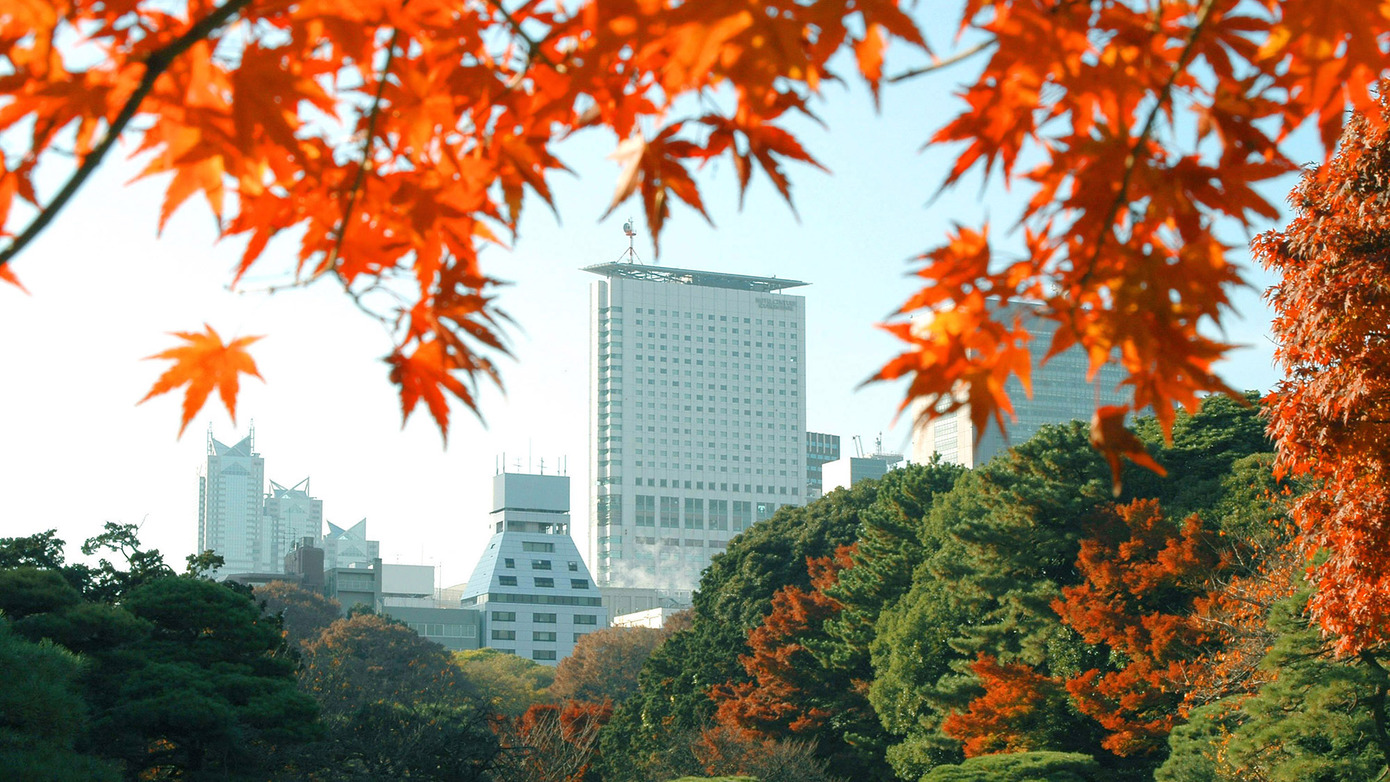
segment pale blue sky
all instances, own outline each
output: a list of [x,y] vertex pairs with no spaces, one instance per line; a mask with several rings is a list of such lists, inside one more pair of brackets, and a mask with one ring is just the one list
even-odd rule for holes
[[[627,246],[620,224],[642,213],[636,201],[599,223],[617,173],[612,138],[595,135],[564,144],[560,155],[577,173],[553,181],[562,226],[537,199],[529,202],[515,250],[488,252],[486,271],[515,283],[502,294],[502,306],[520,325],[511,332],[516,360],[500,361],[508,393],[482,392],[484,423],[457,409],[447,451],[423,406],[402,431],[397,398],[386,377],[387,338],[330,285],[272,295],[225,291],[241,243],[213,244],[214,229],[205,206],[191,200],[158,239],[155,230],[162,180],[123,186],[135,169],[116,159],[100,172],[49,231],[13,264],[32,296],[0,287],[0,372],[0,537],[56,528],[73,547],[107,520],[142,523],[142,539],[178,563],[195,548],[198,475],[209,421],[218,439],[235,442],[254,419],[269,478],[291,485],[308,475],[330,521],[348,525],[364,517],[387,562],[442,564],[442,584],[464,581],[486,541],[491,477],[501,453],[552,469],[557,456],[568,457],[577,539],[586,551],[588,275],[579,267],[617,259]],[[862,86],[826,86],[825,130],[806,122],[795,127],[807,147],[833,174],[791,167],[799,223],[759,174],[740,213],[728,164],[713,164],[699,178],[715,228],[679,207],[662,238],[660,264],[794,278],[807,281],[808,429],[871,441],[881,431],[888,448],[907,448],[907,426],[892,424],[901,393],[893,386],[857,387],[896,351],[896,341],[873,328],[913,291],[907,259],[939,243],[952,220],[973,222],[986,213],[1001,226],[1013,223],[1013,201],[998,189],[969,184],[927,205],[953,160],[954,149],[918,150],[952,105],[949,90],[970,74],[968,67],[886,89],[879,115]],[[164,366],[139,359],[171,346],[167,331],[199,329],[205,321],[225,335],[267,334],[252,350],[267,383],[252,381],[243,389],[235,429],[220,405],[210,404],[177,440],[180,396],[171,395],[134,407]],[[1266,313],[1255,290],[1239,294],[1226,337],[1254,347],[1235,352],[1221,371],[1233,386],[1267,390],[1273,382]],[[273,245],[244,288],[281,280],[293,257],[292,245]],[[636,249],[645,261],[655,262],[644,226]],[[1291,177],[1268,190],[1286,193]]]

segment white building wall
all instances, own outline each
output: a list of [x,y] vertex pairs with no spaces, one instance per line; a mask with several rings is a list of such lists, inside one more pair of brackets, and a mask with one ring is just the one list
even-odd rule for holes
[[839,488],[848,488],[862,480],[883,478],[891,467],[886,459],[870,457],[843,457],[822,465],[824,492],[828,493]]
[[805,503],[805,299],[799,295],[607,276],[591,286],[590,468],[595,480],[590,509],[590,559],[599,585],[692,590],[713,554],[723,551],[730,538],[782,506]]

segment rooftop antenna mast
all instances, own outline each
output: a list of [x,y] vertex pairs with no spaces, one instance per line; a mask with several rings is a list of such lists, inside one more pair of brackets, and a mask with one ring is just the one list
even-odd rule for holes
[[631,263],[641,263],[640,257],[635,252],[634,242],[636,233],[633,220],[630,216],[623,226],[623,230],[629,241],[629,248],[620,256],[619,261],[625,261]]

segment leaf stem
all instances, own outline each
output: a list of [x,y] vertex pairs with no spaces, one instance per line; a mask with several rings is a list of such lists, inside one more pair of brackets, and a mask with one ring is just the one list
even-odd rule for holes
[[38,215],[0,254],[0,265],[4,265],[15,257],[47,227],[98,167],[138,111],[140,105],[152,90],[158,77],[166,71],[175,59],[196,43],[207,38],[238,12],[249,4],[252,0],[230,0],[197,22],[182,35],[164,47],[152,53],[145,62],[145,72],[139,85],[126,101],[101,140],[84,160],[48,205],[40,209]]

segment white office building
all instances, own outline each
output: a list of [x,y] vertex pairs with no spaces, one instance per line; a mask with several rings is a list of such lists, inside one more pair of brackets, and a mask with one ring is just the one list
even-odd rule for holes
[[461,607],[478,609],[482,625],[482,645],[552,666],[571,654],[575,643],[585,634],[609,626],[601,595],[570,536],[569,483],[568,476],[503,473],[494,476],[493,491],[494,508],[488,521],[494,533],[462,592]]
[[982,465],[1009,447],[1027,441],[1044,425],[1064,423],[1075,420],[1089,421],[1097,405],[1125,404],[1128,396],[1117,386],[1124,378],[1124,370],[1112,364],[1103,366],[1094,378],[1088,380],[1089,362],[1084,350],[1075,346],[1042,363],[1051,345],[1057,322],[1038,316],[1043,305],[1013,299],[1007,305],[1010,312],[1019,314],[1031,338],[1028,345],[1033,361],[1031,399],[1014,376],[1004,385],[1014,408],[1015,420],[1011,421],[1006,413],[1007,439],[992,422],[977,443],[969,405],[928,423],[919,414],[913,434],[912,454],[914,463],[926,463],[936,454],[944,461],[971,468]]
[[254,450],[254,426],[248,435],[234,445],[229,446],[213,438],[210,429],[207,438],[207,460],[205,473],[199,477],[198,552],[211,550],[225,559],[221,573],[249,573],[257,571],[260,563],[264,480],[264,459]]
[[601,277],[591,285],[591,442],[590,559],[600,586],[689,590],[697,587],[700,571],[739,532],[785,505],[802,505],[806,499],[805,299],[782,291],[806,284],[792,280],[613,262],[584,269]]

